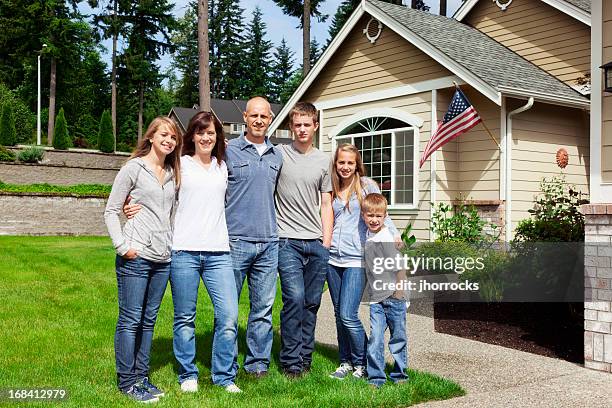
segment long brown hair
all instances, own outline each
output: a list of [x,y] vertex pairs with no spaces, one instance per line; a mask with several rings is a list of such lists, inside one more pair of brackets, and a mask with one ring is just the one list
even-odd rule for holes
[[337,172],[336,163],[340,152],[347,152],[355,154],[356,167],[355,172],[348,191],[348,198],[346,204],[346,208],[349,209],[349,204],[350,198],[354,192],[355,193],[359,202],[361,208],[363,197],[363,188],[361,178],[367,176],[360,152],[354,145],[347,143],[338,146],[334,154],[334,158],[332,164],[331,178],[332,182],[333,198],[339,197],[341,186],[340,178]]
[[216,158],[218,164],[221,164],[225,157],[225,137],[222,125],[215,115],[210,112],[202,111],[192,117],[187,127],[187,130],[183,136],[183,140],[182,155],[186,155],[193,156],[195,153],[195,145],[193,138],[196,134],[205,130],[213,123],[216,133],[215,145],[211,154]]
[[176,188],[178,189],[180,185],[180,154],[182,143],[182,139],[180,130],[173,120],[165,116],[158,116],[149,125],[143,137],[130,157],[130,159],[145,156],[150,152],[152,143],[150,141],[157,130],[163,125],[167,126],[176,136],[176,145],[174,150],[164,158],[164,166],[170,166],[173,170]]

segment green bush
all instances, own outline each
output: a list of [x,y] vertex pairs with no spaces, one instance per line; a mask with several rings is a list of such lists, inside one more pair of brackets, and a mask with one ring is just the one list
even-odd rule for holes
[[111,115],[106,109],[102,115],[100,120],[98,136],[98,147],[100,151],[107,153],[111,153],[115,150]]
[[61,108],[56,118],[55,122],[55,126],[53,142],[53,148],[60,150],[67,150],[72,144],[68,132],[67,125],[63,108]]
[[17,158],[19,161],[29,163],[36,163],[40,162],[43,158],[45,152],[44,149],[37,147],[30,147],[25,149],[18,153]]
[[2,111],[0,115],[0,144],[7,146],[14,146],[16,143],[16,133],[15,122],[11,104],[7,102],[2,107]]
[[16,131],[16,143],[29,143],[34,140],[36,127],[36,116],[21,99],[20,99],[9,89],[4,84],[0,83],[0,106],[9,103],[12,107]]
[[[432,225],[431,229],[436,236],[437,241],[446,242],[487,243],[497,240],[499,233],[495,224],[489,223],[481,219],[474,205],[465,206],[462,202],[453,209],[452,206],[444,203],[440,203],[434,209],[434,213],[432,217]],[[491,234],[487,233],[487,229],[493,232]]]
[[567,183],[563,174],[548,179],[544,178],[540,184],[541,194],[536,197],[533,209],[529,210],[531,218],[520,221],[515,234],[515,240],[522,242],[584,242],[584,217],[579,210],[580,206],[589,202],[574,186]]
[[14,152],[5,148],[4,146],[0,145],[0,162],[14,162],[16,157]]

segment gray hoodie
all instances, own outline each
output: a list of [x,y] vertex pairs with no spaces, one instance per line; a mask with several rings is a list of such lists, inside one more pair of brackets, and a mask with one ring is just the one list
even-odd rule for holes
[[[121,169],[115,179],[106,207],[104,216],[108,231],[118,255],[124,255],[131,248],[135,249],[140,257],[155,262],[170,262],[172,238],[171,215],[175,199],[175,180],[172,168],[168,167],[163,183],[159,183],[154,173],[141,158],[135,158],[128,161]],[[120,220],[120,216],[125,201],[128,196],[132,196],[130,204],[139,204],[143,207],[135,216],[127,221],[122,230]]]

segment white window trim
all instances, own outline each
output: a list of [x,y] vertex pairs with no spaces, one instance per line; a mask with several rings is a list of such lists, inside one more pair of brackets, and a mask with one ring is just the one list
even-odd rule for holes
[[328,135],[329,139],[333,139],[338,134],[349,126],[362,120],[372,117],[387,117],[399,120],[409,124],[411,127],[420,128],[423,126],[424,120],[420,117],[395,108],[374,108],[372,109],[367,109],[359,112],[346,118],[333,128]]
[[[420,151],[419,144],[420,137],[419,136],[420,132],[417,126],[408,126],[408,127],[389,129],[372,132],[366,132],[342,135],[335,135],[332,140],[332,150],[335,152],[338,140],[357,137],[381,135],[387,133],[391,133],[392,137],[391,160],[391,177],[393,181],[396,175],[395,166],[395,134],[402,131],[411,130],[413,131],[413,191],[412,204],[389,204],[388,210],[418,210],[419,184],[419,171],[418,164]],[[393,203],[395,199],[395,190],[392,183],[391,195],[392,199],[391,202]]]

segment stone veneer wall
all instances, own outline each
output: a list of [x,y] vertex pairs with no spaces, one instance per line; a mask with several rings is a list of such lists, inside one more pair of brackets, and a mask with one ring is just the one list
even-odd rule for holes
[[[118,171],[128,158],[126,153],[110,154],[97,152],[72,150],[68,151],[59,151],[46,148],[42,163],[38,164],[0,162],[0,180],[6,183],[17,184],[24,184],[45,183],[61,185],[88,184],[112,184]],[[20,149],[10,149],[17,153]]]
[[0,193],[0,235],[96,235],[100,236],[107,235],[107,231],[104,220],[103,215],[107,199],[101,198],[47,196],[38,194],[14,194]]
[[585,278],[584,347],[585,367],[607,372],[612,372],[612,216],[612,204],[593,204],[582,206],[582,211],[585,216]]
[[505,224],[504,218],[505,210],[504,201],[498,200],[467,200],[462,202],[456,201],[452,202],[453,206],[455,207],[462,203],[466,206],[474,205],[480,218],[488,223],[496,224],[498,228],[495,232],[495,234],[499,234],[500,239],[504,238]]

